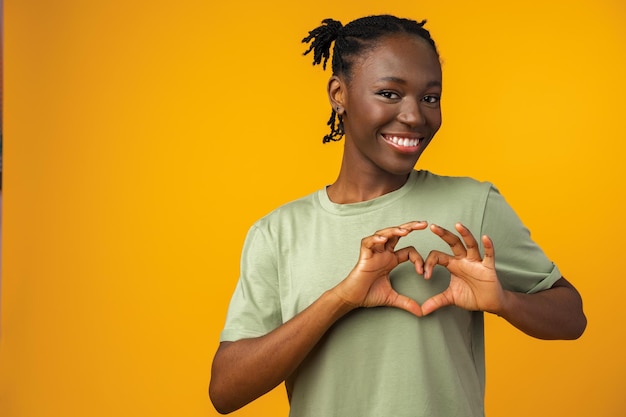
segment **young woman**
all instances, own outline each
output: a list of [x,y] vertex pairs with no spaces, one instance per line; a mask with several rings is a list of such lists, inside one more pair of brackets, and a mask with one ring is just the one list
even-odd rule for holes
[[[275,210],[250,228],[243,250],[241,276],[231,302],[221,344],[213,362],[209,396],[220,413],[234,411],[285,381],[293,417],[484,416],[484,359],[483,312],[497,314],[531,336],[547,339],[573,339],[579,337],[587,326],[579,294],[529,236],[529,232],[493,186],[466,178],[442,177],[413,167],[440,127],[441,68],[436,47],[423,23],[384,15],[360,18],[344,26],[328,18],[303,41],[310,42],[315,64],[327,64],[333,42],[332,73],[327,89],[331,106],[330,133],[323,141],[345,139],[343,161],[336,181],[324,189]],[[483,236],[478,242],[471,233]]]

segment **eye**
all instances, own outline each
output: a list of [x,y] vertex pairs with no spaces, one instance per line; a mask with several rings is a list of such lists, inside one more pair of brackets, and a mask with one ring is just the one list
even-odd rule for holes
[[384,90],[376,93],[376,94],[388,99],[393,100],[391,99],[396,99],[400,98],[399,94],[398,94],[392,91]]
[[440,99],[440,96],[436,95],[427,95],[423,97],[422,100],[423,101],[429,104],[435,104],[439,103]]

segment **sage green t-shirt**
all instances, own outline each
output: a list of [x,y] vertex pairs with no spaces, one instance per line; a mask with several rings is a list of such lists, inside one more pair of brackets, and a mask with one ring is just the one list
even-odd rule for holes
[[[352,204],[336,204],[330,201],[325,189],[280,207],[258,221],[249,231],[242,254],[240,278],[232,298],[221,340],[232,341],[264,335],[296,315],[348,275],[358,258],[361,239],[380,229],[415,220],[425,220],[453,231],[455,222],[462,222],[477,238],[485,233],[493,239],[498,276],[505,289],[530,293],[549,288],[561,275],[557,268],[531,239],[527,229],[493,186],[467,178],[438,176],[426,171],[414,171],[402,188],[370,201]],[[484,389],[485,383],[483,317],[482,312],[469,312],[456,307],[447,307],[421,319],[394,307],[358,308],[335,323],[286,383],[290,404],[290,415],[294,417],[484,417]],[[419,303],[446,288],[449,283],[449,272],[439,265],[429,282],[418,275],[409,261],[392,270],[391,283],[396,290],[413,298]],[[399,241],[398,248],[413,245],[424,258],[432,250],[450,251],[448,245],[428,230],[414,232]]]

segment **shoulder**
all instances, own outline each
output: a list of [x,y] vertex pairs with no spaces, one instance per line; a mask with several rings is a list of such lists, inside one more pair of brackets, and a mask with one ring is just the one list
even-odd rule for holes
[[460,176],[449,176],[439,175],[425,170],[415,171],[414,179],[415,184],[419,189],[428,191],[436,195],[439,194],[457,198],[463,196],[486,196],[492,191],[498,191],[491,182],[481,181],[470,177]]
[[296,222],[301,222],[309,217],[319,209],[319,199],[318,195],[320,191],[317,191],[284,204],[276,208],[259,219],[254,223],[253,228],[270,231],[270,230],[290,224],[292,225]]

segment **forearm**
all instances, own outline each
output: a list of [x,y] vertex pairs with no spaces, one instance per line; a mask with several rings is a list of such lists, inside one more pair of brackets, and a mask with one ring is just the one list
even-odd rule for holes
[[575,339],[581,336],[586,326],[586,319],[582,307],[582,300],[576,289],[562,277],[553,287],[547,290],[532,294],[528,294],[505,291],[505,300],[501,311],[495,312],[526,334],[541,339]]
[[347,305],[331,291],[325,293],[308,308],[278,328],[264,336],[258,338],[246,339],[231,343],[222,343],[214,359],[209,390],[211,399],[216,409],[221,413],[228,413],[236,410],[269,391],[282,382],[294,371],[333,323],[353,308]]

